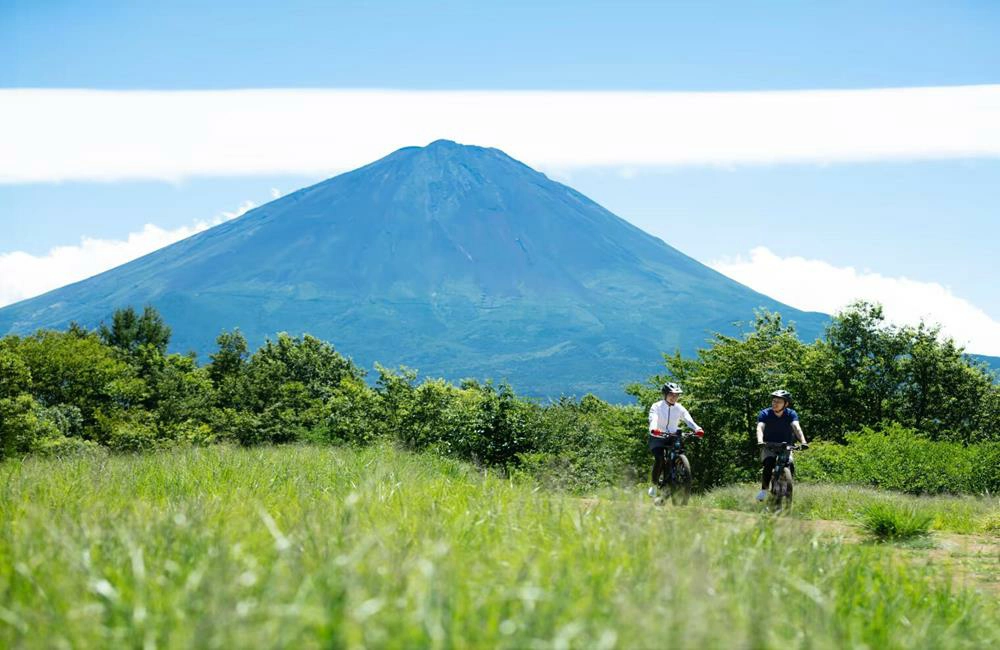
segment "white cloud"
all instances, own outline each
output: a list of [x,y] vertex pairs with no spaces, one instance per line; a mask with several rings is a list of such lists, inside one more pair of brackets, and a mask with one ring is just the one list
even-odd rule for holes
[[281,198],[282,194],[280,190],[276,188],[271,188],[270,190],[270,194],[272,199],[276,199]]
[[439,137],[500,148],[529,164],[551,170],[594,166],[631,167],[702,164],[716,165],[985,157],[1000,157],[1000,85],[892,89],[685,93],[667,92],[434,91],[288,89],[207,91],[108,91],[57,89],[0,89],[0,183],[72,180],[175,179],[200,175],[296,174],[325,175],[362,165],[404,145],[425,144]]
[[38,256],[19,251],[0,253],[0,307],[41,294],[53,289],[87,278],[135,259],[214,226],[238,217],[257,205],[249,200],[243,202],[236,210],[223,212],[212,220],[198,222],[172,230],[166,230],[151,224],[146,224],[141,231],[132,233],[124,240],[106,240],[84,237],[78,245],[54,247],[47,254]]
[[915,325],[921,321],[940,324],[943,332],[966,346],[969,351],[981,354],[1000,355],[1000,323],[971,303],[953,294],[948,288],[936,283],[915,281],[904,277],[889,277],[867,270],[859,271],[852,267],[837,267],[826,262],[795,257],[782,258],[765,247],[756,247],[750,253],[749,258],[721,259],[710,264],[716,270],[758,291],[799,309],[834,313],[856,300],[862,299],[883,304],[887,320],[899,325],[908,324]]

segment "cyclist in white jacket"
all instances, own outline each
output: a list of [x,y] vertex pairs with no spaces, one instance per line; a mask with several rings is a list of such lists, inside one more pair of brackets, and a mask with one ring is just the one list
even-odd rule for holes
[[661,389],[663,399],[653,404],[649,411],[649,428],[650,434],[648,446],[654,457],[654,462],[651,476],[652,486],[648,489],[649,496],[655,496],[657,487],[662,487],[666,468],[665,451],[669,443],[669,437],[676,434],[681,421],[685,422],[690,429],[699,437],[704,436],[704,431],[693,419],[685,407],[677,403],[679,398],[683,391],[678,384],[670,382],[663,385]]

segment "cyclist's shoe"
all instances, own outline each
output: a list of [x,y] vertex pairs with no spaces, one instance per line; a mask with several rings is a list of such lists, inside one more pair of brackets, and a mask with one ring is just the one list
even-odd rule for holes
[[764,501],[767,495],[767,491],[762,489],[757,493],[756,498],[757,501],[760,502]]
[[656,486],[650,486],[647,492],[647,494],[651,497],[656,497],[657,495],[657,490]]

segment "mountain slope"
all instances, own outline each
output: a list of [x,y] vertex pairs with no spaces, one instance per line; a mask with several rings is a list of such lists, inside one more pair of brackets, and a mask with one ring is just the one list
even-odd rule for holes
[[173,349],[210,352],[220,329],[240,327],[254,345],[278,331],[307,332],[330,341],[360,363],[408,364],[434,376],[507,378],[523,393],[542,395],[591,392],[617,398],[624,382],[641,379],[658,369],[662,352],[693,351],[714,331],[732,331],[732,322],[751,320],[756,307],[780,310],[808,339],[817,334],[826,316],[794,310],[728,279],[619,218],[572,189],[555,182],[497,150],[438,141],[425,147],[407,147],[367,166],[292,193],[233,220],[103,274],[0,310],[0,334],[63,326],[73,320],[93,326],[122,305],[154,304],[174,329]]

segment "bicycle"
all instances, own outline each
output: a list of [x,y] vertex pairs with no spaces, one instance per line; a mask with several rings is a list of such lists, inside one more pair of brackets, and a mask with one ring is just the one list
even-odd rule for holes
[[690,463],[685,453],[684,446],[684,440],[697,434],[689,432],[679,432],[668,436],[669,442],[667,460],[666,476],[661,485],[669,488],[671,502],[675,505],[686,505],[690,499],[692,478]]
[[785,443],[763,443],[763,446],[776,452],[774,468],[772,472],[769,490],[771,497],[771,502],[775,507],[776,511],[780,511],[786,508],[791,509],[794,484],[791,452],[808,449],[808,445]]

